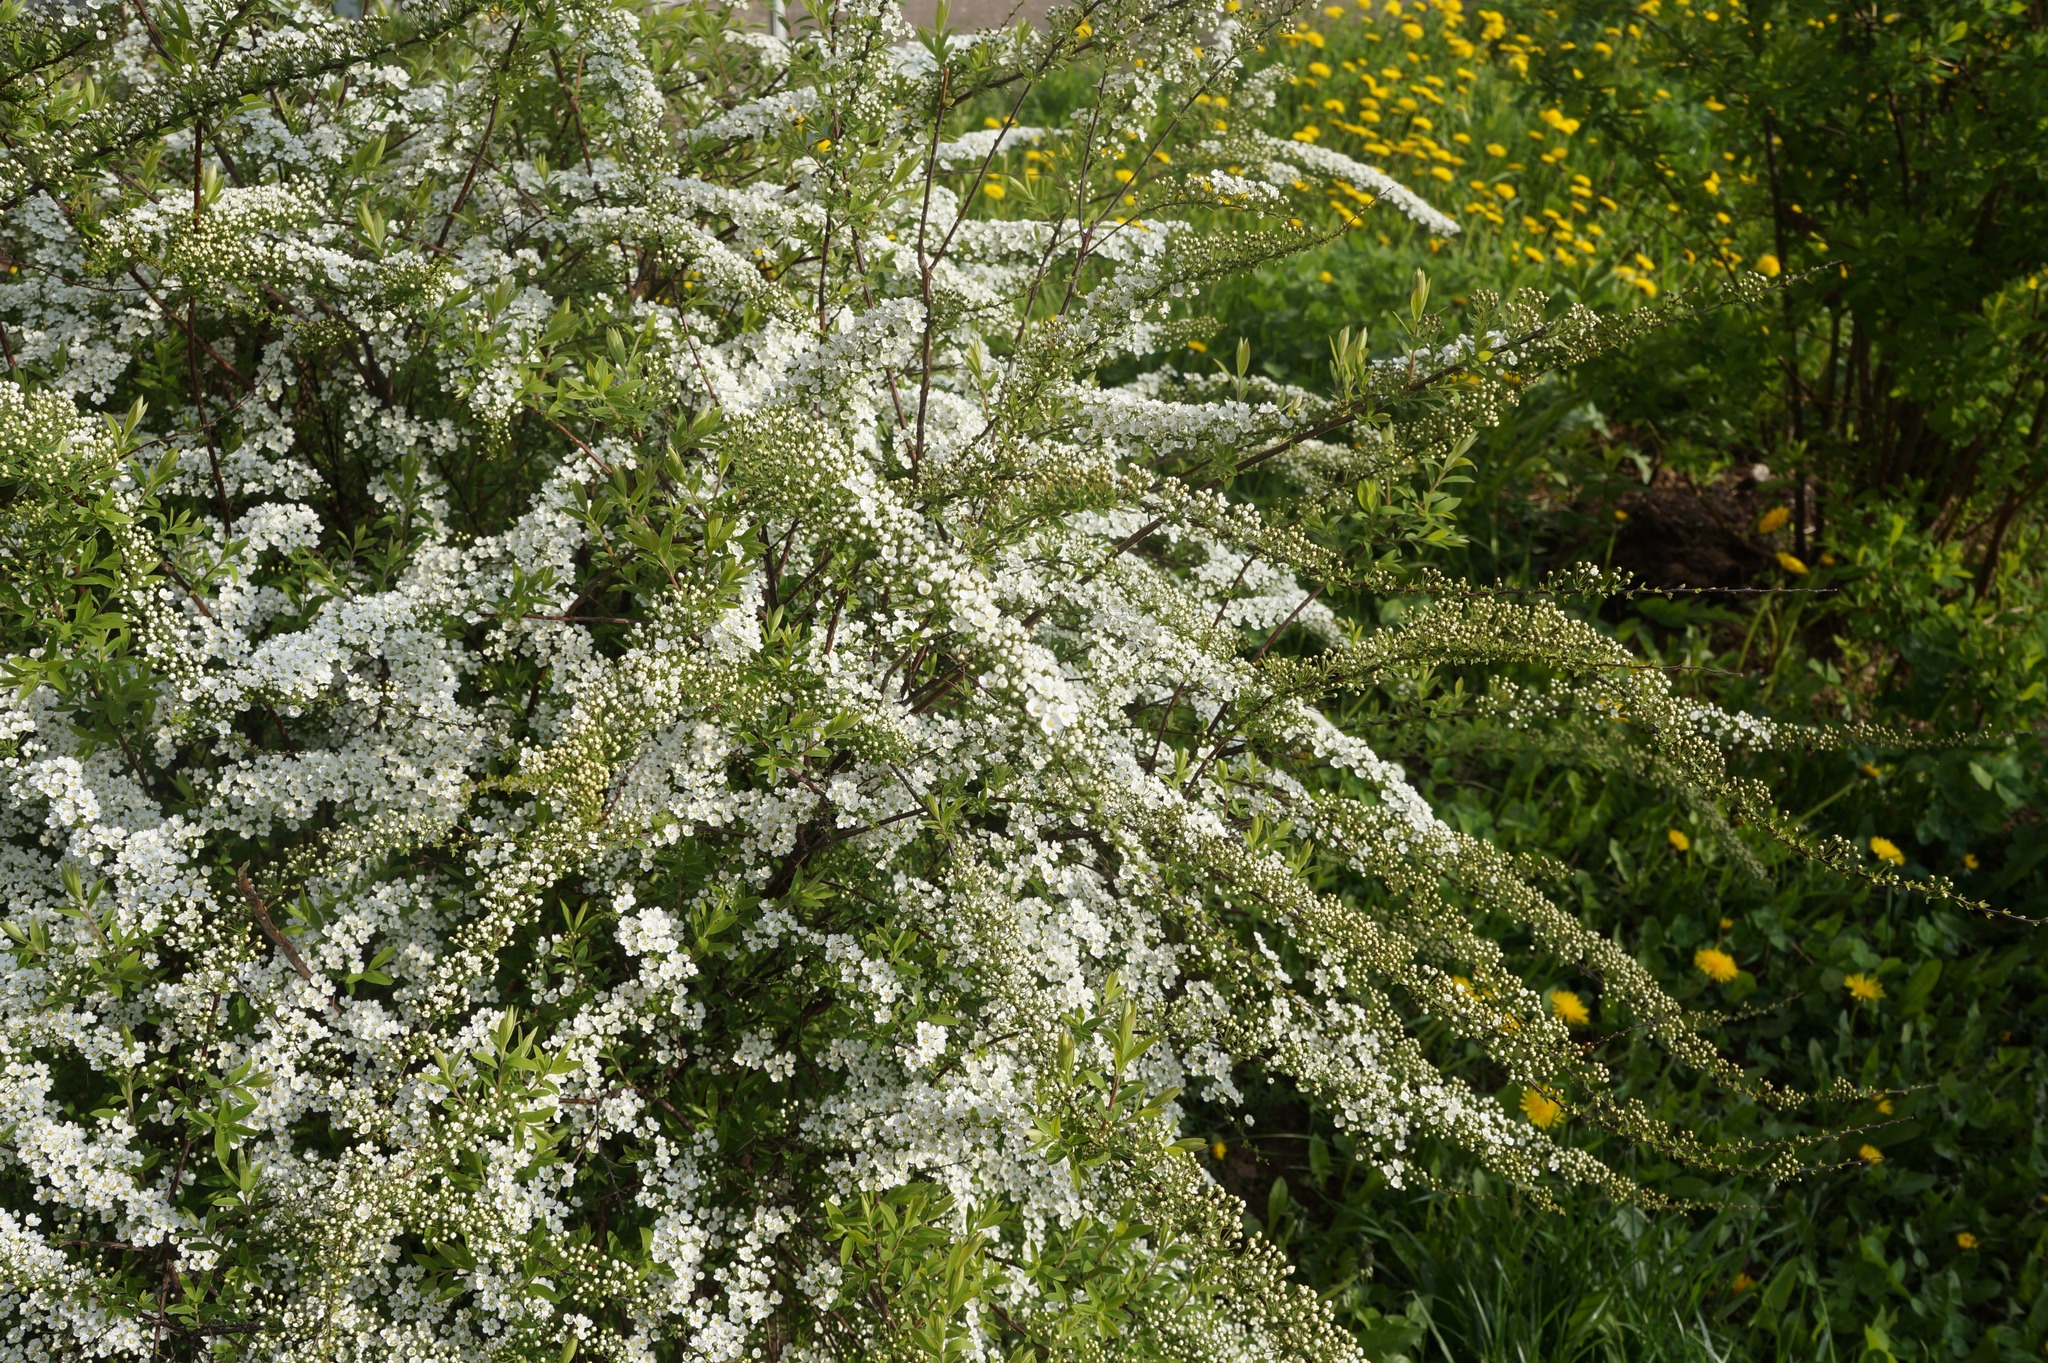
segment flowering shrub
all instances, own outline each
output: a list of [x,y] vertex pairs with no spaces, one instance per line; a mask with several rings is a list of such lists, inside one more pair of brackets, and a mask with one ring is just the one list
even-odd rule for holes
[[[1502,940],[1601,979],[1603,1007],[1737,1094],[1792,1104],[1720,1059],[1632,958],[1543,896],[1544,867],[1453,829],[1324,702],[1343,693],[1401,707],[1456,670],[1493,723],[1570,733],[1685,798],[1702,824],[1775,821],[1758,788],[1727,777],[1723,745],[1769,745],[1772,727],[1693,702],[1548,597],[1460,587],[1413,564],[1445,541],[1470,446],[1533,375],[1647,326],[1476,295],[1455,335],[1417,279],[1400,334],[1334,346],[1333,393],[1152,365],[1204,327],[1174,313],[1210,281],[1316,239],[1302,214],[1333,180],[1438,232],[1454,225],[1382,172],[1323,149],[1187,120],[1197,94],[1257,108],[1271,91],[1238,57],[1289,17],[1248,6],[1122,1],[1059,14],[1047,31],[916,40],[879,4],[843,6],[787,42],[733,30],[723,10],[599,4],[373,6],[361,19],[263,0],[226,14],[138,4],[11,9],[5,114],[0,481],[6,500],[0,778],[7,954],[0,958],[0,1357],[484,1358],[1031,1357],[1350,1357],[1355,1346],[1207,1173],[1187,1113],[1241,1108],[1248,1085],[1287,1084],[1334,1115],[1362,1160],[1398,1183],[1441,1146],[1512,1182],[1647,1196],[1571,1140],[1575,1122],[1708,1164],[1739,1165],[1621,1100]],[[1082,57],[1099,73],[1087,105],[1055,126],[972,125]],[[1476,1088],[1431,1061],[1440,1042],[1483,1047],[1496,1080]],[[1330,588],[1407,602],[1371,627],[1329,609]],[[1020,144],[1037,173],[994,177]]]

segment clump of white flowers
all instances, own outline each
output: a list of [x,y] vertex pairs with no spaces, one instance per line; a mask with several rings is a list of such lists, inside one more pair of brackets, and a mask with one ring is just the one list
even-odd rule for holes
[[[1264,86],[1239,60],[1289,15],[1238,0],[1101,0],[1011,33],[916,36],[879,0],[838,3],[779,39],[745,31],[743,9],[588,0],[326,5],[8,2],[0,182],[0,654],[0,1359],[1350,1358],[1355,1346],[1204,1169],[1196,1112],[1229,1114],[1254,1082],[1295,1085],[1396,1184],[1438,1143],[1525,1185],[1627,1183],[1514,1101],[1536,1089],[1587,1124],[1711,1160],[1612,1091],[1498,945],[1503,933],[1578,965],[1678,1058],[1761,1100],[1617,944],[1588,935],[1505,854],[1440,822],[1397,765],[1332,718],[1338,694],[1419,701],[1432,668],[1463,670],[1517,723],[1586,725],[1703,806],[1768,814],[1761,793],[1727,776],[1719,744],[1768,742],[1767,728],[1708,714],[1550,599],[1463,589],[1411,565],[1444,537],[1466,454],[1527,378],[1620,336],[1585,314],[1475,296],[1456,335],[1418,287],[1402,329],[1338,341],[1330,394],[1162,364],[1208,332],[1191,309],[1203,283],[1316,239],[1304,216],[1331,179],[1439,231],[1455,226],[1382,172],[1255,132]],[[1438,1068],[1424,1030],[1491,1056],[1487,1089]],[[1197,93],[1235,101],[1241,133],[1187,118]]]

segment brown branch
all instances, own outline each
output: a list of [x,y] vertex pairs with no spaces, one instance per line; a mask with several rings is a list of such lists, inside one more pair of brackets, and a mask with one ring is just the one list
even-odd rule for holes
[[523,29],[523,17],[515,23],[508,41],[498,80],[494,87],[485,129],[474,154],[457,197],[449,209],[436,239],[436,247],[445,247],[455,217],[466,202],[493,135],[502,94],[502,82],[509,73],[515,51]]
[[[289,938],[276,926],[252,883],[246,863],[236,870],[237,883],[259,926],[285,956],[300,976],[309,984],[315,983],[315,976]],[[338,1011],[339,1005],[330,998],[328,1003]]]

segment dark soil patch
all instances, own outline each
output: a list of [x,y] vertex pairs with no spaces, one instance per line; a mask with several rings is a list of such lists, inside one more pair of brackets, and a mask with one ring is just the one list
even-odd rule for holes
[[1660,470],[1648,487],[1623,495],[1616,506],[1627,517],[1616,533],[1611,561],[1615,567],[1628,571],[1648,587],[1748,588],[1776,568],[1776,550],[1753,530],[1761,516],[1772,507],[1789,501],[1790,487],[1759,481],[1748,473],[1728,476],[1702,489],[1668,470]]

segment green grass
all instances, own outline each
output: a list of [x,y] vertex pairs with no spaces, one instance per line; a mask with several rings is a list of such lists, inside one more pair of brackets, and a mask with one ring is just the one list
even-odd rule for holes
[[[1839,1075],[1889,1091],[1889,1104],[1814,1105],[1780,1118],[1718,1096],[1601,1009],[1599,982],[1539,960],[1532,984],[1579,991],[1595,1012],[1586,1034],[1631,1096],[1705,1140],[1779,1142],[1818,1135],[1819,1171],[1790,1186],[1707,1180],[1584,1131],[1571,1135],[1691,1210],[1647,1211],[1586,1200],[1551,1213],[1424,1151],[1436,1188],[1396,1190],[1350,1163],[1328,1119],[1275,1096],[1250,1132],[1219,1127],[1235,1163],[1218,1171],[1344,1313],[1372,1357],[1459,1362],[2039,1359],[2048,1327],[2048,937],[2028,925],[1872,888],[1750,833],[1724,831],[1596,754],[1553,750],[1535,736],[1376,716],[1370,730],[1454,824],[1559,864],[1553,895],[1623,944],[1694,1008],[1728,1014],[1709,1034],[1754,1075],[1810,1092]],[[2039,516],[2024,510],[1986,584],[1962,543],[1931,532],[1916,489],[1874,494],[1843,488],[1810,544],[1806,576],[1765,570],[1753,585],[1822,588],[1815,596],[1653,597],[1607,607],[1598,618],[1696,694],[1725,706],[1815,722],[1873,720],[1916,736],[1842,752],[1772,754],[1748,764],[1811,834],[1896,842],[1913,877],[1942,876],[2007,911],[2048,918],[2048,754],[2042,742],[2048,671],[2048,560]],[[1386,166],[1465,222],[1461,237],[1437,244],[1382,210],[1333,243],[1225,285],[1202,303],[1222,327],[1214,355],[1242,336],[1267,374],[1314,386],[1327,379],[1327,338],[1343,327],[1378,326],[1421,266],[1451,310],[1473,289],[1534,286],[1563,304],[1633,308],[1714,275],[1717,250],[1755,265],[1770,226],[1736,204],[1752,148],[1726,160],[1702,92],[1677,89],[1658,126],[1687,153],[1683,186],[1651,181],[1609,139],[1544,121],[1545,97],[1517,68],[1529,47],[1512,29],[1463,54],[1487,20],[1428,10],[1420,39],[1400,31],[1393,18],[1324,17],[1265,55],[1294,69],[1267,124]],[[1619,538],[1613,513],[1657,475],[1702,489],[1761,453],[1737,416],[1776,380],[1768,311],[1726,309],[1676,325],[1632,354],[1542,382],[1482,445],[1459,524],[1469,541],[1438,564],[1465,579],[1526,584],[1573,559],[1613,560]],[[1384,66],[1444,77],[1443,105],[1397,109]],[[1757,491],[1744,535],[1765,564],[1795,541],[1756,530],[1753,512],[1789,501],[1783,483]],[[1691,965],[1703,946],[1729,950],[1743,974],[1722,987]],[[1852,973],[1877,978],[1886,997],[1858,1003],[1844,985]],[[1394,600],[1337,602],[1366,620],[1400,608]],[[1484,1091],[1500,1083],[1475,1057],[1465,1076]],[[1376,82],[1378,123],[1362,122],[1360,98]],[[1726,193],[1691,182],[1725,166]],[[1762,863],[1760,877],[1735,852],[1739,837]]]

